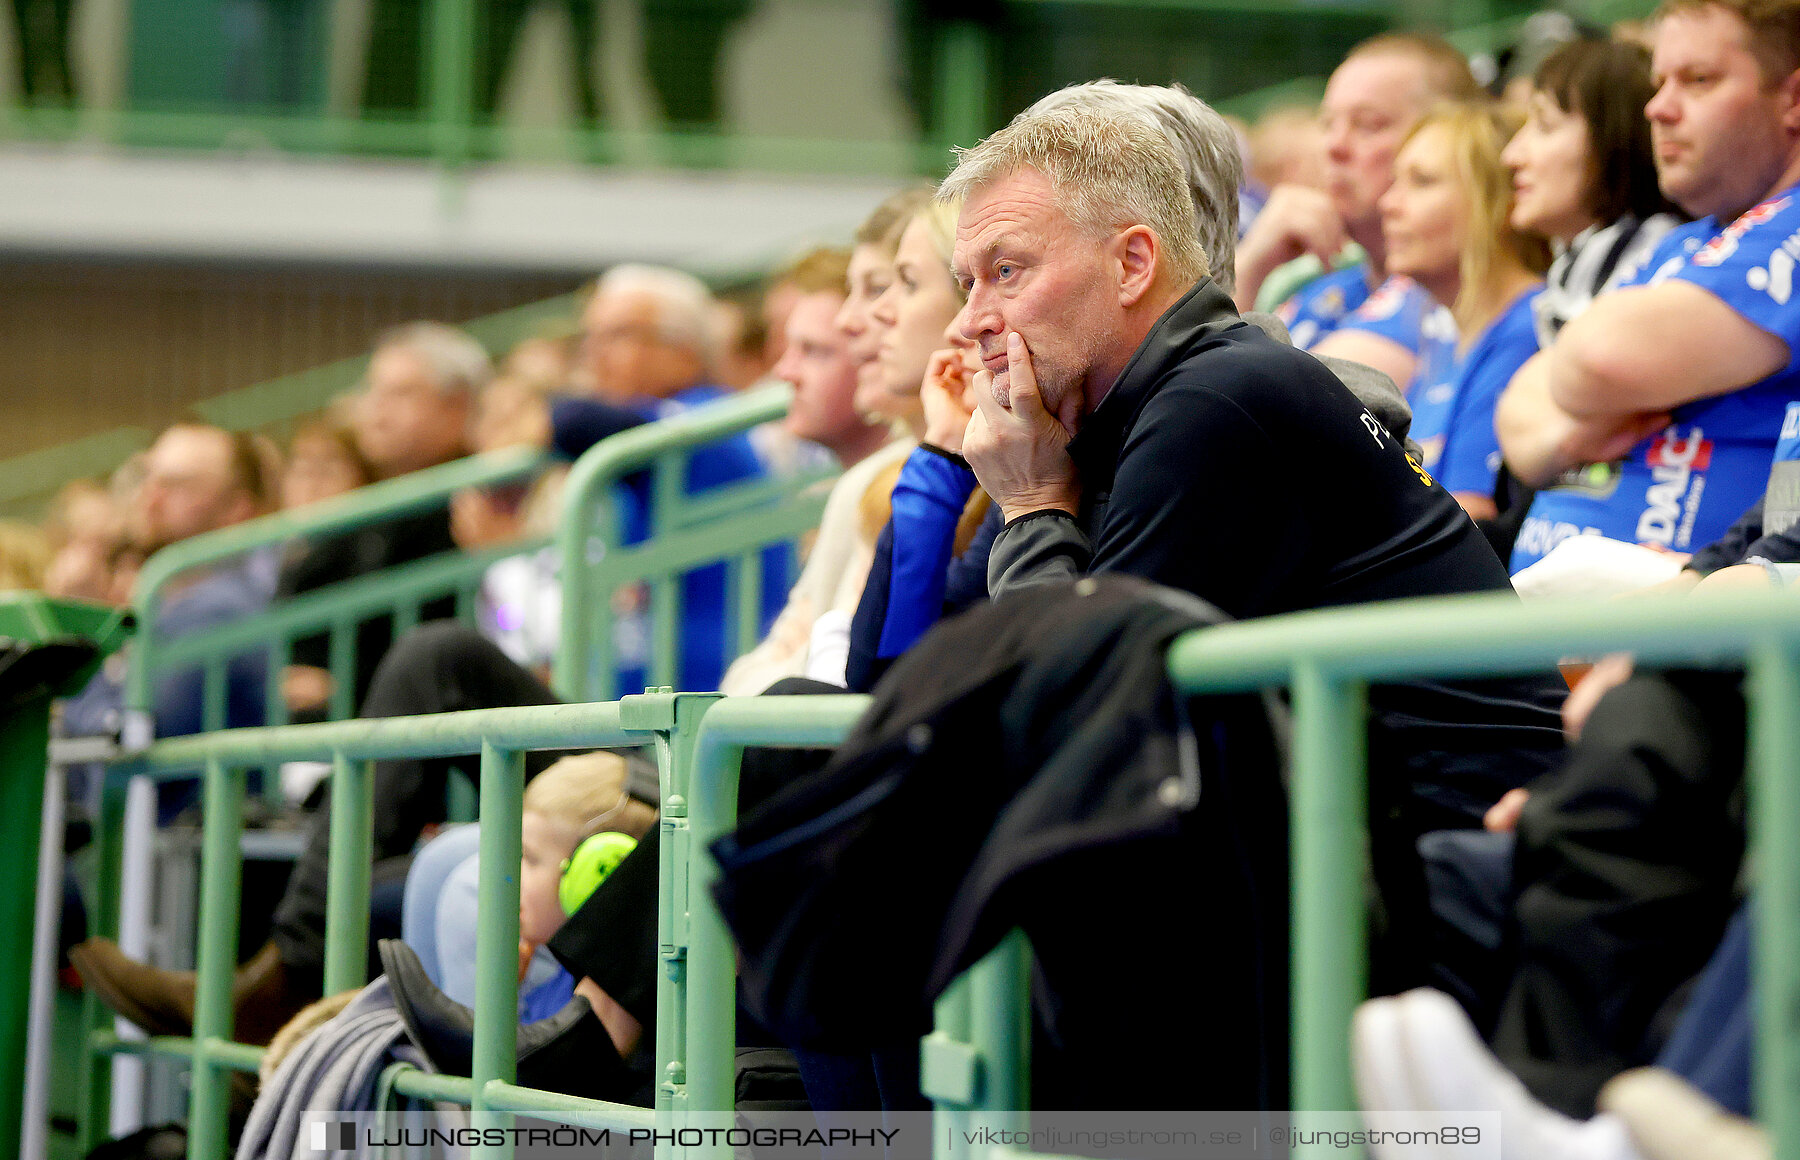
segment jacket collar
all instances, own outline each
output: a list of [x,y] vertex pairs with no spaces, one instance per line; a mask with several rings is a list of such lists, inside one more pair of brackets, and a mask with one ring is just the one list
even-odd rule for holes
[[1067,448],[1081,475],[1085,505],[1103,497],[1110,489],[1123,444],[1139,412],[1168,368],[1185,356],[1197,340],[1242,322],[1232,301],[1210,278],[1203,278],[1159,318],[1098,406],[1089,414]]

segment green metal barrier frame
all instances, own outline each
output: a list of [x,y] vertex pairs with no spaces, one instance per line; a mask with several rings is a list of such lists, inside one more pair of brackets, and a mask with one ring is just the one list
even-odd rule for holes
[[[131,1050],[183,1055],[196,1060],[190,1157],[217,1156],[223,1141],[222,1069],[254,1066],[258,1052],[226,1043],[237,917],[238,831],[244,767],[291,759],[330,759],[350,791],[335,796],[326,984],[333,989],[359,982],[366,949],[369,759],[482,751],[482,880],[475,1078],[390,1076],[387,1091],[468,1102],[483,1114],[521,1111],[574,1124],[644,1126],[646,1112],[518,1088],[510,1082],[516,1003],[516,884],[502,870],[517,860],[523,750],[654,739],[663,776],[663,835],[656,1126],[677,1123],[679,1114],[730,1107],[734,1021],[732,945],[706,894],[716,875],[705,844],[735,822],[737,764],[744,745],[813,746],[836,744],[868,703],[863,697],[744,698],[663,693],[606,704],[494,710],[420,718],[233,731],[160,743],[114,774],[205,769],[207,791],[200,1002],[194,1039],[98,1044],[100,1052]],[[1800,810],[1800,780],[1790,766],[1800,748],[1800,611],[1789,596],[1522,605],[1506,596],[1460,597],[1299,614],[1193,632],[1173,644],[1168,666],[1179,689],[1197,695],[1291,686],[1294,712],[1294,1087],[1296,1108],[1321,1112],[1355,1108],[1347,1048],[1349,1018],[1362,996],[1366,947],[1359,882],[1364,820],[1366,689],[1369,682],[1539,672],[1563,656],[1633,649],[1645,664],[1747,664],[1753,842],[1762,877],[1757,894],[1758,1096],[1779,1160],[1800,1160],[1800,890],[1800,849],[1789,839]],[[1023,950],[1015,938],[940,1003],[940,1026],[921,1051],[929,1088],[941,1111],[1025,1112]]]
[[513,449],[474,456],[375,484],[307,508],[265,516],[176,543],[154,554],[143,566],[133,596],[144,627],[130,654],[125,693],[126,708],[149,712],[157,676],[197,666],[204,672],[205,705],[202,718],[208,730],[224,727],[226,672],[231,659],[260,645],[272,650],[266,693],[267,720],[287,720],[278,675],[286,663],[292,641],[313,631],[333,629],[330,665],[334,683],[330,716],[338,720],[354,713],[355,627],[363,617],[392,611],[400,631],[416,622],[422,604],[449,595],[457,596],[459,615],[469,616],[486,567],[496,560],[531,548],[530,543],[476,554],[446,554],[303,596],[257,616],[169,642],[156,639],[156,614],[172,584],[189,573],[260,550],[275,550],[294,539],[334,534],[445,503],[458,490],[516,480],[538,471],[549,458],[537,450]]
[[[818,525],[834,473],[753,479],[687,495],[683,482],[691,450],[785,416],[793,395],[790,386],[774,386],[711,403],[608,438],[577,461],[565,485],[558,538],[563,594],[562,636],[552,681],[559,694],[571,700],[605,700],[618,696],[613,593],[639,584],[649,587],[651,627],[649,684],[675,686],[682,618],[681,577],[693,568],[723,560],[729,569],[726,656],[741,655],[759,640],[762,591],[761,552],[771,544],[794,539]],[[652,473],[649,537],[638,544],[624,545],[615,484],[642,470]]]
[[[1362,892],[1366,815],[1366,689],[1373,682],[1543,673],[1568,655],[1596,656],[1629,648],[1645,664],[1745,665],[1753,856],[1761,874],[1756,896],[1757,1102],[1777,1160],[1800,1160],[1800,919],[1800,848],[1792,839],[1800,802],[1800,607],[1790,594],[1522,604],[1510,595],[1441,598],[1303,613],[1206,629],[1183,636],[1170,648],[1169,671],[1176,687],[1192,696],[1291,688],[1293,713],[1292,1054],[1294,1108],[1303,1111],[1343,1111],[1357,1108],[1348,1052],[1350,1018],[1366,993],[1367,940]],[[734,824],[737,762],[744,744],[787,745],[837,740],[825,723],[851,720],[867,699],[818,697],[726,701],[704,719],[688,803],[691,868],[683,897],[689,900],[689,1095],[704,1108],[729,1079],[728,1059],[695,1019],[730,1025],[731,950],[724,924],[710,906],[691,907],[717,877],[705,843]],[[1026,958],[1016,934],[939,1002],[937,1029],[922,1045],[925,1088],[943,1117],[971,1110],[1019,1118],[1028,1104]],[[1006,1148],[1010,1160],[1031,1155]]]
[[[228,1103],[226,1070],[255,1070],[263,1051],[231,1042],[231,989],[236,960],[242,863],[239,848],[247,769],[294,760],[328,760],[334,765],[324,984],[328,995],[365,984],[371,868],[372,761],[385,758],[480,754],[481,830],[478,903],[482,917],[477,956],[478,991],[472,1078],[428,1076],[400,1067],[384,1077],[384,1092],[467,1103],[486,1124],[515,1110],[597,1126],[644,1127],[656,1122],[647,1110],[536,1092],[516,1086],[518,891],[523,754],[529,750],[654,743],[665,771],[674,746],[663,721],[674,722],[673,696],[630,697],[623,703],[522,707],[416,717],[237,730],[166,740],[109,769],[109,782],[202,772],[204,811],[195,1028],[192,1038],[164,1037],[129,1043],[103,1032],[90,1038],[95,1058],[125,1052],[181,1057],[192,1064],[188,1155],[195,1160],[225,1156]],[[84,1103],[83,1147],[90,1147],[104,1118],[105,1070],[94,1067]],[[505,1156],[505,1150],[484,1149],[478,1155]]]

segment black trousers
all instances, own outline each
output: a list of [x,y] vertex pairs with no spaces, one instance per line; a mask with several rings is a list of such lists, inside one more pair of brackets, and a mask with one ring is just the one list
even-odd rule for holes
[[[474,630],[456,622],[440,621],[419,625],[396,642],[379,665],[361,713],[364,718],[394,717],[483,708],[557,703],[550,689]],[[426,824],[444,821],[447,778],[457,760],[440,758],[376,761],[373,772],[373,851],[380,880],[401,874]],[[275,914],[272,934],[295,985],[317,990],[322,984],[329,844],[329,786],[325,798],[308,822],[307,842]],[[564,754],[550,751],[527,754],[527,778]]]
[[1673,1023],[1688,984],[1706,964],[1735,908],[1734,890],[1743,855],[1744,703],[1738,675],[1673,671],[1635,677],[1601,700],[1563,771],[1539,781],[1520,822],[1514,869],[1516,974],[1501,1003],[1492,1043],[1498,1055],[1545,1102],[1571,1116],[1590,1116],[1600,1085],[1623,1069],[1653,1062]]

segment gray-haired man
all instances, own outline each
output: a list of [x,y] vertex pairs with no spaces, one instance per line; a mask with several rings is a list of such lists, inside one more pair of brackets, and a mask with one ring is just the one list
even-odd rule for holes
[[[1164,133],[1140,116],[1078,105],[1027,113],[964,155],[940,193],[964,199],[953,266],[969,297],[956,325],[981,350],[984,386],[963,450],[1008,522],[994,542],[989,569],[991,593],[1093,572],[1124,571],[1193,593],[1240,617],[1412,596],[1509,589],[1505,570],[1472,523],[1372,414],[1317,361],[1244,323],[1227,294],[1208,277],[1182,169]],[[1413,837],[1428,829],[1476,825],[1487,806],[1546,767],[1561,744],[1554,713],[1559,682],[1535,680],[1378,688],[1371,756],[1377,816],[1376,862],[1388,902],[1418,929],[1423,920]],[[1400,970],[1419,968],[1417,948],[1399,954]]]

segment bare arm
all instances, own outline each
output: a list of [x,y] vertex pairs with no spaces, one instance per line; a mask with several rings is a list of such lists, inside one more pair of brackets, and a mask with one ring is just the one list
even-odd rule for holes
[[1349,241],[1342,221],[1329,196],[1322,191],[1303,186],[1283,185],[1276,187],[1237,249],[1235,302],[1240,310],[1253,310],[1262,284],[1277,267],[1308,253],[1315,254],[1329,271],[1333,259]]
[[1536,354],[1520,368],[1497,403],[1495,411],[1495,428],[1507,467],[1527,486],[1542,488],[1564,472],[1585,463],[1607,462],[1621,457],[1646,436],[1666,425],[1670,418],[1664,411],[1628,412],[1613,416],[1578,419],[1556,404],[1551,391],[1551,351]]
[[1790,361],[1787,343],[1756,326],[1709,291],[1676,279],[1653,286],[1633,287],[1598,298],[1589,309],[1563,329],[1550,351],[1549,386],[1551,400],[1569,416],[1586,421],[1613,419],[1633,413],[1666,412],[1682,404],[1726,394],[1772,375]]

